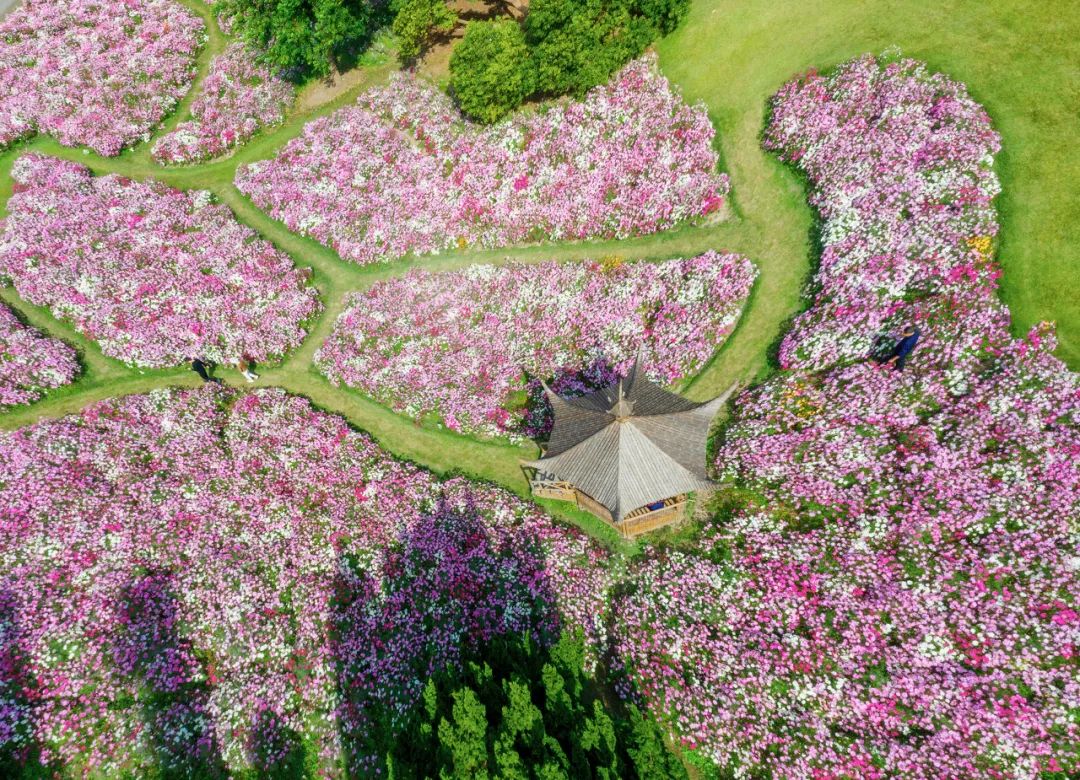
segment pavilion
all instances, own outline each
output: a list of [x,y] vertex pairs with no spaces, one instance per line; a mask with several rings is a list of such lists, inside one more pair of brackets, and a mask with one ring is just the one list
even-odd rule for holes
[[563,398],[544,386],[554,412],[554,427],[541,459],[521,462],[529,474],[532,491],[536,496],[570,501],[610,523],[625,536],[633,536],[685,518],[688,493],[712,487],[706,471],[706,444],[711,421],[735,388],[710,401],[697,404],[665,390],[648,379],[637,362],[628,375],[612,386],[581,397]]

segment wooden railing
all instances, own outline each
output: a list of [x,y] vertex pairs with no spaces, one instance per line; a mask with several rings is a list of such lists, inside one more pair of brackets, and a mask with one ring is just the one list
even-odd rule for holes
[[633,537],[666,525],[680,521],[685,517],[687,498],[685,494],[665,499],[660,507],[651,510],[646,506],[634,510],[626,515],[621,523],[616,523],[607,507],[574,487],[571,483],[554,479],[553,474],[530,470],[530,485],[532,493],[535,497],[575,502],[578,507],[606,521],[626,537]]
[[680,521],[685,517],[686,503],[686,495],[665,499],[662,507],[652,510],[645,507],[637,509],[625,516],[622,522],[616,525],[618,529],[624,536],[633,537],[666,525]]
[[575,490],[577,505],[581,508],[597,516],[614,525],[613,518],[609,510],[604,506],[581,491]]

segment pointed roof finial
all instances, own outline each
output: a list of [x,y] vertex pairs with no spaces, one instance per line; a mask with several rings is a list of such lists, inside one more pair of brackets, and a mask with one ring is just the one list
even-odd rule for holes
[[627,399],[625,391],[624,378],[620,378],[618,384],[618,395],[616,403],[612,407],[610,412],[619,422],[628,418],[633,414],[634,401]]

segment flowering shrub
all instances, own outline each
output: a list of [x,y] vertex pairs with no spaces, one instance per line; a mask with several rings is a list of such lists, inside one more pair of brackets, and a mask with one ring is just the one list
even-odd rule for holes
[[0,22],[0,149],[35,132],[48,133],[65,145],[87,145],[102,155],[115,155],[124,147],[146,137],[188,91],[195,76],[195,57],[205,38],[203,21],[172,0],[123,0],[119,2],[95,2],[91,0],[26,0]]
[[757,273],[751,262],[738,256],[709,252],[698,257],[657,263],[616,264],[547,262],[530,265],[473,266],[459,272],[439,273],[416,271],[375,285],[366,292],[353,295],[330,336],[316,355],[316,365],[335,382],[353,386],[412,415],[437,412],[452,429],[496,434],[515,431],[521,423],[503,407],[510,393],[525,389],[529,376],[547,378],[567,369],[582,369],[604,356],[624,371],[639,352],[650,375],[666,383],[692,373],[706,361],[734,326]]
[[182,122],[176,129],[159,139],[153,147],[152,155],[159,162],[169,164],[197,162],[220,156],[251,138],[259,129],[280,123],[294,97],[294,87],[276,76],[266,67],[258,64],[242,43],[233,43],[211,61],[210,70],[202,85],[200,94],[191,107],[192,120]]
[[[1080,730],[1075,707],[1080,697],[1080,547],[1074,526],[1080,514],[1080,384],[1048,351],[1054,340],[1046,328],[1012,342],[994,288],[995,271],[984,237],[995,232],[987,151],[998,147],[985,116],[959,86],[911,61],[887,65],[866,57],[843,66],[833,76],[808,75],[779,93],[767,138],[784,138],[788,155],[806,170],[825,221],[821,292],[784,343],[784,360],[792,368],[740,398],[716,460],[721,477],[739,484],[718,525],[704,532],[700,551],[651,556],[616,605],[616,651],[633,683],[690,747],[744,777],[759,771],[789,777],[1023,777],[1080,772]],[[914,318],[927,334],[903,374],[869,363],[845,365],[862,350],[861,330]],[[933,278],[932,294],[904,296],[913,281]]]
[[239,168],[235,184],[259,205],[288,226],[334,248],[344,257],[363,264],[469,245],[496,247],[518,242],[648,234],[718,209],[728,188],[726,177],[715,172],[717,157],[711,146],[715,134],[703,107],[688,107],[657,70],[651,57],[629,64],[609,84],[592,90],[583,101],[557,103],[542,112],[522,114],[483,130],[464,121],[445,94],[413,76],[397,75],[388,86],[363,93],[356,105],[312,122],[272,160],[258,162]]
[[8,307],[0,303],[0,409],[37,400],[46,390],[70,383],[79,371],[79,364],[74,350],[66,344],[22,323]]
[[273,389],[241,396],[212,385],[191,391],[167,390],[95,404],[75,417],[43,422],[0,437],[0,635],[0,658],[19,658],[19,676],[0,663],[0,739],[37,743],[46,759],[112,775],[121,766],[136,775],[153,763],[168,771],[193,765],[264,771],[289,763],[303,744],[322,767],[349,762],[350,775],[371,770],[382,757],[366,751],[378,728],[395,733],[433,671],[453,665],[466,649],[506,632],[525,630],[545,642],[562,622],[596,634],[607,581],[601,549],[578,531],[556,526],[536,509],[501,490],[458,479],[440,483],[429,473],[393,459],[338,417],[313,411],[307,402]]
[[49,306],[57,317],[69,319],[80,331],[99,342],[104,353],[138,366],[159,367],[175,365],[196,354],[214,361],[232,362],[244,356],[257,361],[278,355],[298,344],[304,335],[302,323],[320,309],[314,288],[304,286],[304,275],[293,267],[289,258],[235,219],[225,205],[215,204],[207,191],[181,192],[155,182],[140,183],[115,175],[96,178],[80,165],[31,153],[19,159],[12,170],[17,187],[9,202],[0,249],[0,275],[11,280],[21,296],[32,303]]

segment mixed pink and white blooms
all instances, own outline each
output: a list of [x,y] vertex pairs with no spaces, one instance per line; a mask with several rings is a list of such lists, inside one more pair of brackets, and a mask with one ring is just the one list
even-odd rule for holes
[[951,300],[954,317],[947,326],[925,330],[923,355],[967,371],[985,347],[984,336],[1001,332],[1007,325],[1008,312],[992,295],[999,272],[990,262],[991,241],[999,229],[992,201],[1001,189],[992,165],[1001,142],[985,111],[971,99],[963,85],[909,61],[880,67],[869,57],[842,68],[827,79],[814,75],[786,85],[773,102],[773,115],[765,135],[765,145],[804,172],[814,184],[809,200],[823,218],[821,258],[813,304],[797,321],[783,343],[779,358],[785,368],[821,368],[865,356],[876,333],[897,328],[900,318],[918,319],[927,307],[944,316],[941,300]]
[[256,58],[242,43],[234,42],[211,61],[209,73],[202,83],[200,95],[191,106],[192,119],[181,123],[172,131],[158,140],[151,151],[154,159],[165,164],[198,162],[221,156],[250,139],[258,130],[281,123],[295,96],[295,90],[292,85],[274,75],[269,68],[256,62]]
[[207,191],[180,192],[157,182],[137,182],[115,175],[95,177],[82,165],[32,153],[17,160],[12,173],[16,183],[0,239],[0,276],[12,282],[20,295],[31,303],[50,307],[55,317],[70,320],[80,332],[99,342],[104,353],[140,367],[174,367],[195,355],[217,362],[260,361],[281,355],[299,343],[305,334],[303,323],[320,310],[317,294],[289,258],[239,221]]
[[75,351],[62,341],[49,337],[32,327],[26,325],[6,306],[0,303],[0,409],[35,401],[47,390],[69,384],[79,372],[80,368]]
[[85,145],[104,155],[115,155],[124,147],[148,138],[150,130],[169,114],[190,88],[196,73],[195,58],[206,37],[202,20],[173,0],[25,0],[0,22],[0,149],[37,132],[48,134],[67,145]]
[[381,756],[343,755],[341,743],[360,744],[374,717],[399,726],[432,672],[456,663],[464,649],[506,631],[553,632],[561,622],[595,628],[607,584],[603,550],[578,531],[555,525],[537,509],[502,490],[458,479],[440,482],[428,472],[394,459],[339,417],[314,411],[307,401],[273,390],[239,395],[211,385],[192,391],[166,390],[96,404],[75,415],[0,435],[0,644],[0,676],[0,746],[39,747],[44,758],[105,775],[214,767],[267,772],[302,739],[319,768],[366,774]]
[[[826,76],[811,73],[780,90],[766,139],[806,171],[824,219],[821,293],[782,345],[787,370],[739,399],[716,460],[721,477],[740,487],[728,492],[727,518],[704,532],[698,551],[651,555],[616,605],[615,650],[628,672],[628,680],[688,746],[740,776],[906,778],[1067,776],[1080,771],[1080,535],[1080,382],[1050,352],[1054,338],[1047,327],[1015,342],[997,297],[988,236],[997,231],[990,199],[996,190],[987,155],[999,144],[984,113],[959,85],[912,61],[889,63],[866,56]],[[868,330],[915,320],[926,334],[904,372],[850,360],[866,352]]]
[[659,72],[651,56],[633,62],[579,102],[558,102],[539,112],[523,112],[487,129],[466,122],[443,92],[413,75],[396,74],[389,85],[363,93],[355,105],[312,122],[274,158],[239,168],[235,184],[256,203],[289,227],[336,249],[341,256],[362,264],[468,246],[496,247],[521,242],[626,236],[656,232],[718,210],[728,189],[727,177],[716,172],[717,156],[712,147],[714,132],[703,106],[688,106]]
[[756,268],[742,256],[709,252],[697,257],[654,263],[543,262],[534,264],[476,265],[457,272],[432,273],[418,269],[351,296],[333,331],[316,356],[316,365],[334,382],[352,386],[413,416],[435,413],[452,429],[496,435],[517,431],[521,416],[506,408],[509,395],[525,390],[530,377],[549,379],[561,371],[584,369],[602,358],[624,371],[639,353],[650,376],[667,384],[692,374],[708,360],[735,325],[756,278]]

